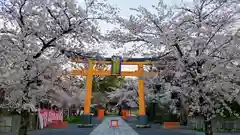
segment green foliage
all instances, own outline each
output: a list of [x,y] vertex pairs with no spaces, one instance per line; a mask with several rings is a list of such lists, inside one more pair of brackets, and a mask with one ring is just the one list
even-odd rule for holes
[[157,113],[156,118],[157,122],[161,123],[168,122],[178,122],[179,120],[179,116],[176,114],[174,114],[170,112],[166,113]]
[[65,117],[62,119],[68,121],[68,123],[77,123],[81,124],[84,123],[82,118],[79,116],[73,116],[69,117]]
[[97,78],[93,79],[93,92],[103,92],[107,91],[108,92],[113,90],[110,88],[116,88],[120,87],[121,84],[124,83],[124,77],[114,76],[108,76],[101,78]]
[[151,128],[151,125],[149,124],[145,125],[136,125],[136,128]]
[[[234,113],[239,115],[240,117],[240,105],[235,101],[230,103],[230,102],[225,101],[227,105],[231,108],[232,112],[234,112]],[[233,114],[228,111],[230,110],[224,109],[223,112],[223,117],[226,118],[230,118],[231,120],[231,118],[235,119],[236,118]]]
[[233,110],[231,111],[238,113],[240,116],[240,105],[235,101],[231,103],[228,103],[229,107]]
[[[240,130],[239,129],[225,128],[220,128],[218,129],[213,130],[216,132],[239,132]],[[205,129],[203,128],[194,128],[193,130],[200,132],[205,132]]]
[[92,91],[93,89],[93,94],[96,94],[97,98],[93,98],[93,103],[100,103],[98,102],[105,103],[107,100],[107,96],[105,92],[109,92],[114,90],[114,89],[119,87],[124,83],[124,79],[126,78],[119,76],[107,76],[105,77],[95,77],[93,80],[93,86]]
[[205,129],[203,128],[194,128],[193,130],[200,132],[205,132]]
[[[163,104],[165,105],[161,105],[161,107],[156,107],[156,114],[155,118],[151,118],[151,115],[149,120],[155,122],[159,123],[168,122],[175,122],[179,121],[179,117],[178,115],[171,112],[171,109],[170,109],[168,104]],[[149,110],[147,111],[152,111],[152,107],[150,104],[147,109]]]
[[106,114],[104,115],[109,116],[117,116],[118,114],[118,112],[106,112]]

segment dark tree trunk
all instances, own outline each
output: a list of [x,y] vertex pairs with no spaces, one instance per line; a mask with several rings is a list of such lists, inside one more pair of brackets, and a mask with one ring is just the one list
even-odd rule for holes
[[156,118],[156,103],[153,103],[152,108],[152,117],[154,121]]
[[211,120],[210,120],[206,118],[205,119],[204,123],[205,125],[205,135],[213,135],[212,126]]
[[105,103],[105,111],[109,111],[110,112],[109,110],[108,103]]
[[180,111],[180,124],[184,126],[187,126],[188,122],[188,118],[185,110],[183,109],[185,108],[181,108]]
[[156,120],[156,103],[150,103],[147,108],[146,111],[147,117],[148,115],[148,120],[152,122]]
[[21,113],[21,117],[20,126],[19,130],[18,135],[27,135],[27,131],[29,124],[29,112],[26,110],[22,110]]
[[118,112],[119,110],[118,115],[121,116],[122,114],[122,107],[120,106],[119,105]]

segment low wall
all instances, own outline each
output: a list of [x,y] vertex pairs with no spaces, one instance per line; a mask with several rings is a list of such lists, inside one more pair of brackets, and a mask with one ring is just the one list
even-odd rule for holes
[[[230,131],[240,131],[240,119],[232,119],[232,120],[230,119],[216,118],[212,120],[212,123],[213,131],[217,132]],[[193,129],[202,130],[200,129],[204,130],[204,119],[201,117],[192,117],[188,119],[188,127],[192,129]]]
[[[52,120],[63,120],[62,112],[60,111],[51,110],[45,109],[39,109],[39,113],[31,113],[29,119],[30,119],[29,122],[28,130],[32,130],[41,129],[40,127],[44,128],[47,127],[48,124],[52,122]],[[18,132],[18,130],[20,127],[21,116],[19,115],[12,115],[9,113],[6,115],[0,115],[0,132]],[[40,115],[40,116],[37,115],[41,114]],[[40,119],[38,118],[41,117]]]
[[[20,127],[20,123],[21,117],[20,115],[13,115],[9,116],[0,116],[0,132],[17,132]],[[30,117],[30,121],[28,129],[30,130],[34,130],[37,129],[38,125],[37,119],[37,115],[33,114],[31,114]]]

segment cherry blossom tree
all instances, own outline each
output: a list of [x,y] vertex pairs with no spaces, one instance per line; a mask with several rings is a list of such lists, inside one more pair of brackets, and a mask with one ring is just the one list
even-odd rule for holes
[[[134,49],[129,54],[143,52],[143,55],[160,55],[163,53],[177,58],[176,62],[172,62],[168,73],[172,75],[171,80],[167,82],[165,79],[160,80],[166,85],[166,91],[171,91],[174,93],[172,98],[177,99],[181,99],[188,104],[188,109],[189,115],[193,115],[197,113],[204,117],[205,123],[205,133],[208,135],[212,134],[211,120],[218,114],[222,114],[223,110],[227,110],[233,114],[235,114],[228,106],[225,102],[231,102],[235,100],[239,100],[239,87],[238,83],[239,77],[239,56],[240,52],[239,47],[240,36],[238,26],[234,25],[239,21],[239,0],[194,0],[192,4],[187,4],[173,8],[170,8],[160,0],[158,5],[153,7],[156,12],[151,12],[144,7],[140,7],[132,10],[137,11],[137,15],[132,16],[128,19],[120,18],[118,19],[121,29],[116,29],[110,32],[108,38],[113,41],[112,44],[116,47],[120,47],[127,43],[132,43]],[[155,65],[157,68],[157,63]]]
[[[44,96],[51,90],[56,92],[56,89],[73,91],[77,89],[70,80],[59,80],[60,72],[64,71],[62,66],[70,60],[65,58],[65,53],[68,57],[68,51],[81,53],[83,55],[94,48],[94,44],[100,44],[102,37],[98,23],[99,20],[103,20],[111,22],[110,18],[116,14],[116,9],[109,5],[95,0],[86,0],[84,10],[82,7],[78,6],[76,0],[43,0],[39,1],[31,0],[2,0],[0,3],[1,8],[0,13],[1,22],[0,33],[1,37],[0,56],[1,61],[0,68],[1,75],[0,80],[0,87],[5,91],[4,95],[6,100],[3,105],[6,105],[10,108],[17,108],[20,112],[22,117],[19,135],[27,134],[27,126],[26,117],[28,117],[29,108],[34,108],[37,97]],[[67,99],[68,96],[63,96]]]
[[38,100],[39,102],[46,101],[50,102],[55,105],[61,108],[68,107],[74,105],[78,106],[83,104],[84,96],[85,96],[84,89],[83,80],[84,79],[73,76],[70,76],[70,75],[67,68],[66,70],[63,70],[61,74],[57,74],[59,75],[55,78],[48,76],[53,72],[45,74],[44,76],[48,78],[48,84],[46,83],[43,84],[46,85],[50,85],[50,87],[45,89],[48,89],[45,94],[41,95],[42,96],[38,95],[39,96]]
[[109,99],[110,100],[118,101],[118,104],[122,104],[120,103],[124,102],[128,103],[128,105],[133,105],[138,106],[138,99],[137,84],[137,80],[129,79],[125,79],[123,85],[118,88],[113,88],[113,90],[109,92],[106,92]]
[[[118,101],[118,104],[122,104],[120,103],[125,102],[130,106],[134,106],[133,107],[140,105],[138,103],[138,79],[126,78],[124,82],[122,83],[121,87],[117,88],[113,88],[113,90],[109,92],[106,92],[108,96],[109,100],[114,100]],[[169,95],[167,92],[163,93],[157,92],[156,83],[154,79],[147,77],[146,77],[144,81],[145,81],[144,89],[145,95],[145,100],[146,104],[152,101],[152,100],[156,100],[158,102],[162,102],[161,98],[166,97]]]

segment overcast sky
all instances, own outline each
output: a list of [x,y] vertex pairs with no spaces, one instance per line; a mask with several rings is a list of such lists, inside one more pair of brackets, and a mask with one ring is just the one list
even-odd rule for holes
[[[152,5],[154,5],[158,4],[158,0],[106,0],[111,4],[117,6],[119,9],[120,7],[120,15],[125,17],[129,17],[129,16],[134,13],[128,8],[135,8],[139,6],[142,6],[150,10],[152,9]],[[163,0],[165,4],[172,5],[177,4],[177,5],[181,3],[181,1],[186,2],[190,2],[193,0]],[[104,50],[107,52],[107,56],[111,56],[110,57],[118,52],[120,50],[116,50],[112,49],[107,45],[106,45]],[[125,71],[133,71],[137,69],[137,66],[133,66],[134,65],[130,66],[122,66],[122,70]],[[103,32],[107,30],[111,29],[115,26],[108,25],[110,24],[103,24],[105,23],[101,24],[101,28]],[[80,5],[84,3],[82,2],[80,2]],[[135,57],[139,57],[141,56],[137,56]]]
[[[107,2],[113,5],[118,7],[120,10],[120,15],[126,17],[128,17],[134,13],[134,12],[129,9],[131,8],[136,8],[140,6],[144,7],[150,10],[151,12],[152,6],[153,5],[157,5],[159,0],[107,0]],[[104,45],[104,49],[103,50],[107,53],[107,57],[108,56],[116,55],[120,50],[120,52],[124,49],[117,49],[119,50],[111,49],[109,45]],[[170,5],[177,5],[181,3],[182,2],[192,2],[192,0],[163,0],[164,3]],[[101,28],[102,32],[104,32],[113,28],[114,28],[114,26],[109,24],[101,23]],[[84,2],[83,0],[79,0],[80,4],[84,6]],[[131,48],[131,46],[127,46],[126,49],[127,50]],[[135,56],[138,57],[140,57],[140,55]]]
[[[139,7],[137,6],[142,6],[146,8],[151,9],[152,5],[156,5],[158,2],[158,0],[108,0],[108,2],[115,5],[121,9],[121,15],[125,16],[129,16],[131,13],[132,12],[128,9],[130,8]],[[172,5],[176,4],[180,4],[181,2],[182,1],[190,1],[192,0],[163,0],[165,4]],[[131,1],[133,2],[130,2]]]

